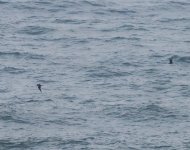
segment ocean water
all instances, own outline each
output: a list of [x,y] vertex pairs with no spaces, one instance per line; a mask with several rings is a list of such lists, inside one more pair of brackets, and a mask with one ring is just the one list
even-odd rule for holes
[[[76,0],[0,0],[0,108],[0,150],[190,150],[190,145],[190,16],[190,0],[184,0]],[[42,84],[42,94],[37,87],[38,83]],[[169,64],[169,58],[173,58],[173,64]]]

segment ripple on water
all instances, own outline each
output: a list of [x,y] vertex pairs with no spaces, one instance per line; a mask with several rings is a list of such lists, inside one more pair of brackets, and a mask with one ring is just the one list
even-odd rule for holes
[[16,57],[20,57],[21,55],[21,53],[19,52],[0,52],[0,58],[5,57],[13,57],[11,56]]
[[114,106],[110,106],[104,110],[106,113],[106,115],[109,115],[113,117],[120,118],[125,120],[138,121],[136,122],[147,121],[176,121],[183,120],[184,118],[186,119],[190,116],[185,115],[173,110],[167,109],[169,108],[162,107],[156,104],[150,104],[139,107],[128,107],[121,105]]
[[42,60],[45,59],[45,56],[43,55],[36,54],[24,52],[0,52],[0,59],[3,58],[8,58],[6,59],[10,58],[8,59],[12,58],[21,59],[22,58],[23,60],[23,58],[28,60],[31,59],[38,59]]
[[190,56],[186,56],[182,57],[179,57],[178,60],[179,62],[190,63]]
[[35,147],[39,147],[37,146],[44,144],[42,143],[47,143],[49,140],[49,142],[51,141],[47,138],[42,139],[34,138],[29,138],[27,139],[22,139],[24,140],[18,139],[4,139],[0,140],[0,142],[1,148],[6,149],[13,149],[11,148],[18,149],[25,149]]
[[0,93],[8,93],[10,91],[6,88],[2,88],[4,89],[0,89]]
[[0,4],[7,4],[9,2],[1,1],[0,0]]
[[24,27],[24,28],[17,31],[19,34],[23,34],[34,35],[39,35],[46,34],[50,32],[54,31],[54,29],[40,26],[28,26]]
[[1,72],[4,73],[17,74],[21,74],[27,72],[27,70],[23,68],[9,67],[3,67],[5,68],[1,69]]
[[139,67],[139,64],[135,63],[123,62],[122,65],[126,67],[136,67],[134,68]]
[[114,71],[109,69],[104,69],[106,68],[102,69],[98,69],[99,67],[97,69],[93,69],[92,71],[92,69],[87,71],[89,77],[94,78],[109,78],[120,77],[130,75],[128,74],[130,73],[126,72],[119,70]]
[[169,58],[171,58],[175,61],[173,62],[184,63],[190,63],[190,56],[184,56],[174,55]]
[[184,0],[184,2],[178,1],[171,1],[168,3],[177,5],[182,6],[189,6],[190,4],[189,2],[185,2]]
[[126,37],[116,36],[118,37],[113,37],[105,40],[105,42],[109,42],[122,41],[139,41],[142,39],[138,37],[132,37],[128,38],[130,37]]
[[50,83],[56,83],[57,81],[49,79],[45,80],[47,79],[39,79],[41,80],[37,80],[41,83],[47,84]]
[[136,11],[127,9],[108,9],[108,12],[119,14],[125,15],[128,14],[132,14],[136,13]]
[[34,3],[38,4],[43,5],[52,5],[52,2],[46,1],[37,1]]
[[165,18],[165,19],[160,20],[160,22],[165,23],[169,23],[182,22],[187,21],[188,23],[190,19],[188,18],[172,18],[174,19],[169,18]]
[[84,21],[86,20],[72,19],[57,19],[53,22],[55,23],[59,23],[60,24],[64,23],[65,24],[74,24],[78,25],[86,22]]
[[94,140],[94,138],[92,137],[81,138],[76,136],[77,137],[68,138],[68,139],[57,137],[36,137],[24,138],[14,139],[12,138],[0,139],[0,144],[2,149],[22,149],[41,148],[39,149],[43,148],[41,147],[50,149],[48,148],[55,149],[53,148],[60,149],[74,149],[78,147],[78,148],[84,146],[90,145],[90,141]]
[[3,108],[1,108],[0,115],[0,119],[3,123],[3,121],[8,122],[18,123],[25,124],[30,124],[29,120],[24,119],[19,115],[15,113],[17,112],[11,109],[12,108],[7,108],[7,110],[6,110]]
[[[85,0],[81,2],[84,4],[86,4],[90,6],[97,7],[104,7],[106,6],[102,3],[99,3],[95,1],[89,1]],[[100,0],[99,2],[101,2]]]

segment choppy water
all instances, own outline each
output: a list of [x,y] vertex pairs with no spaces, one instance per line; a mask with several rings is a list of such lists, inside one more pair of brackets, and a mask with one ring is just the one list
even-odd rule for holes
[[[0,115],[0,150],[60,150],[64,149],[71,150],[151,150],[190,150],[190,80],[190,4],[190,0],[79,0],[0,0]],[[42,94],[36,87],[37,82],[42,84]],[[174,64],[168,64],[170,56],[173,58]]]

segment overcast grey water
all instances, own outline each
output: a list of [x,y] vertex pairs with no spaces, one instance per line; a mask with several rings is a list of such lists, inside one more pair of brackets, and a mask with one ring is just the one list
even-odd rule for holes
[[[0,150],[130,150],[190,150],[190,12],[190,0],[185,0],[0,0]],[[38,89],[37,84],[42,84],[42,94]],[[169,64],[169,58],[173,58],[173,64]]]

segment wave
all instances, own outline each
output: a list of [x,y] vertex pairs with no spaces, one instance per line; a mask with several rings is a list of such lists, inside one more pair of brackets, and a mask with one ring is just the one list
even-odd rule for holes
[[46,5],[52,5],[52,2],[42,1],[37,1],[34,3],[38,4],[42,4],[43,6]]
[[182,57],[179,57],[178,60],[180,62],[190,63],[190,56],[186,56]]
[[105,5],[103,4],[97,3],[95,0],[94,2],[85,0],[86,1],[82,1],[83,4],[86,4],[90,6],[101,7],[105,7]]
[[[74,44],[80,44],[83,43],[81,44],[88,43],[90,41],[92,41],[94,39],[95,40],[99,40],[95,38],[83,38],[81,37],[82,38],[74,37],[62,37],[58,38],[46,37],[42,37],[44,38],[40,38],[40,40],[45,41],[61,41],[59,42],[63,41],[64,43],[66,40],[69,44],[65,45],[65,47],[68,47]],[[70,44],[71,42],[73,44]]]
[[133,25],[128,25],[124,24],[126,25],[122,25],[116,28],[119,29],[123,29],[128,30],[132,30],[136,27]]
[[190,19],[188,18],[183,18],[185,17],[181,18],[165,18],[161,20],[158,21],[160,22],[165,23],[169,23],[172,22],[170,23],[176,22],[189,21]]
[[107,39],[105,39],[105,42],[110,42],[117,41],[126,40],[129,41],[127,40],[132,41],[140,41],[141,39],[142,38],[134,37],[124,37],[116,36],[118,37],[114,37]]
[[128,30],[141,31],[148,31],[150,30],[143,28],[145,27],[138,26],[140,27],[136,26],[138,27],[131,25],[123,25],[121,26],[120,26],[116,29],[121,30]]
[[118,118],[141,122],[144,121],[156,121],[156,120],[160,122],[161,120],[164,121],[182,120],[189,117],[188,115],[181,114],[178,112],[173,110],[167,109],[169,108],[162,107],[156,104],[149,104],[139,107],[128,107],[121,105],[114,106],[110,106],[102,111],[106,112],[104,113],[107,115]]
[[59,23],[70,24],[80,24],[85,23],[85,20],[81,20],[71,19],[57,19],[53,22],[55,23]]
[[0,4],[7,4],[9,2],[1,1],[0,0]]
[[109,78],[120,77],[129,75],[129,73],[127,72],[119,71],[115,71],[108,69],[103,68],[105,69],[100,68],[102,67],[98,67],[95,69],[91,69],[87,71],[89,77],[96,78]]
[[182,6],[186,6],[190,5],[190,3],[189,2],[185,2],[175,1],[170,1],[171,4],[174,4]]
[[17,31],[19,34],[23,34],[34,35],[39,35],[46,34],[55,30],[55,29],[45,27],[37,26],[28,26],[24,27],[24,28]]
[[131,31],[129,30],[138,31],[149,31],[149,30],[141,26],[137,27],[139,26],[129,25],[123,25],[109,29],[105,29],[105,31]]
[[6,139],[0,140],[0,142],[1,148],[6,149],[24,149],[22,148],[26,149],[38,146],[44,143],[48,143],[46,142],[50,141],[49,138],[44,138],[40,139],[36,138],[29,138],[27,139],[22,139],[24,140],[20,139],[21,140],[17,139]]
[[74,140],[76,139],[68,139],[61,142],[60,145],[66,145],[64,146],[69,145],[71,146],[69,146],[72,150],[73,148],[73,146],[78,145],[87,145],[91,144],[87,141],[90,140],[95,139],[92,137],[88,137],[90,138],[83,138],[76,140],[78,139]]
[[[39,105],[39,100],[31,99],[30,99],[25,102],[30,103],[38,103]],[[53,100],[51,99],[45,99],[42,101],[40,101],[40,103],[49,102],[53,102]]]
[[130,62],[126,62],[122,63],[123,66],[130,67],[139,67],[139,64],[129,63]]
[[38,81],[41,83],[53,83],[57,81],[53,80],[48,80],[42,79]]
[[[77,145],[81,145],[79,146],[85,145],[85,146],[90,144],[89,140],[93,140],[95,138],[93,137],[89,137],[79,138],[73,137],[74,139],[67,138],[65,139],[55,136],[57,137],[28,137],[16,139],[12,138],[8,138],[0,139],[0,144],[2,149],[6,150],[7,149],[35,149],[38,147],[42,147],[48,149],[60,149],[60,147],[64,148],[65,149],[72,149]],[[53,144],[53,146],[49,146],[51,145],[52,142]]]
[[21,53],[19,52],[0,52],[0,57],[3,56],[13,56],[17,57],[21,56]]
[[[73,1],[65,1],[61,3],[57,3],[53,5],[51,5],[50,9],[47,10],[50,12],[54,12],[52,13],[59,12],[63,12],[64,11],[65,13],[66,9],[68,9],[72,11],[67,11],[67,13],[71,13],[73,11],[69,8],[78,8],[81,4],[76,1],[77,2]],[[77,11],[77,12],[76,13],[73,13],[76,14],[77,14],[77,13],[78,12],[81,12],[83,11],[79,9],[74,9]]]
[[1,121],[10,122],[18,123],[25,124],[30,124],[30,122],[28,122],[28,120],[22,118],[16,115],[16,112],[14,110],[4,111],[6,110],[3,111],[1,107],[0,115],[0,119]]
[[35,5],[29,5],[22,3],[14,3],[14,6],[13,7],[20,10],[30,11],[41,10],[45,8],[40,8]]
[[17,74],[21,74],[27,72],[27,70],[19,68],[11,67],[3,67],[5,68],[1,69],[1,72],[3,73],[6,72],[4,73]]
[[45,58],[44,55],[35,54],[23,52],[0,52],[0,58],[8,58],[13,57],[18,59],[23,58],[28,59],[26,60],[31,59],[44,59]]
[[45,56],[43,55],[33,54],[29,53],[31,54],[27,53],[26,57],[24,58],[29,59],[35,59],[44,60],[45,58]]
[[129,38],[118,36],[116,37],[114,37],[110,39],[111,41],[114,40],[112,41],[119,40],[124,40]]
[[129,14],[133,14],[137,12],[133,10],[123,9],[109,9],[106,11],[113,13],[124,14],[122,15]]
[[174,55],[170,57],[173,58],[174,62],[176,62],[174,61],[181,63],[179,62],[184,63],[190,63],[190,56],[182,56]]
[[0,89],[0,93],[7,93],[8,91],[8,89]]

